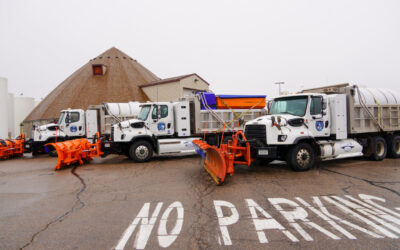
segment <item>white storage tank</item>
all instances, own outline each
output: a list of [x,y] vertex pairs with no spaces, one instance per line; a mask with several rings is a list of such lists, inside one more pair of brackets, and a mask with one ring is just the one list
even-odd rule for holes
[[[363,101],[365,105],[400,105],[400,93],[389,89],[375,88],[368,88],[360,87],[359,89],[361,94],[362,100]],[[354,99],[355,103],[355,104],[359,104],[359,101],[357,93]]]
[[14,138],[16,137],[15,130],[15,121],[14,102],[14,94],[10,93],[8,93],[8,134],[10,138]]
[[3,139],[8,138],[8,90],[7,79],[2,77],[0,77],[0,139]]
[[129,102],[127,103],[105,103],[106,107],[108,108],[109,112],[116,116],[121,117],[137,117],[140,111],[140,103],[138,102]]
[[31,97],[17,96],[15,96],[14,99],[14,132],[17,137],[20,133],[20,125],[23,121],[31,112],[34,109],[35,105],[35,99]]
[[353,134],[369,133],[378,132],[381,130],[386,131],[396,131],[400,129],[400,94],[393,90],[377,88],[367,88],[361,87],[355,90],[354,96],[350,91],[350,93],[354,97],[350,101],[348,120],[349,127],[348,131]]

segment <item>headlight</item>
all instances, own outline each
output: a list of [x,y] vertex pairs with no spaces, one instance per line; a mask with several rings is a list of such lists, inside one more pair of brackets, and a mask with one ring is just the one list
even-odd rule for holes
[[279,142],[283,142],[286,141],[287,137],[287,135],[278,135],[278,140]]

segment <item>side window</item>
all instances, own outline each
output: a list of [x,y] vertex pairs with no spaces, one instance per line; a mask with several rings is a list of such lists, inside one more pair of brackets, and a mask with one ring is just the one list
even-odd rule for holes
[[161,105],[160,110],[161,108],[161,118],[164,118],[168,116],[168,106],[166,105]]
[[152,119],[157,119],[158,106],[154,106],[152,113]]
[[68,119],[70,119],[70,123],[78,122],[80,118],[80,114],[77,112],[69,112],[71,113],[67,113],[65,120],[66,123],[68,123]]
[[158,111],[159,108],[160,110],[161,117],[159,118],[164,118],[168,116],[168,106],[166,105],[161,105],[154,107],[152,113],[152,119],[158,119],[157,115]]
[[312,97],[310,108],[310,114],[313,115],[317,115],[322,114],[322,97],[318,96],[313,96],[315,97]]

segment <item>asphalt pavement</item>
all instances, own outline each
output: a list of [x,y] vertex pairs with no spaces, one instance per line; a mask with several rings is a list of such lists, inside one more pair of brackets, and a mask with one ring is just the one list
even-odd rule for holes
[[121,156],[112,156],[102,159],[96,159],[86,165],[54,171],[57,159],[44,156],[33,158],[26,154],[23,158],[0,161],[0,249],[171,249],[259,249],[263,248],[278,249],[400,249],[400,159],[386,159],[380,163],[359,159],[324,162],[307,172],[295,173],[283,162],[275,162],[267,166],[236,166],[234,176],[229,176],[223,186],[217,186],[201,166],[202,159],[197,156],[180,158],[176,157],[158,158],[145,164],[136,164]]

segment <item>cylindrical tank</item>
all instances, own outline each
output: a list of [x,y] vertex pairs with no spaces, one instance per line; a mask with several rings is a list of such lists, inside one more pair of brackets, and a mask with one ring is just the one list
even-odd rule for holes
[[[394,105],[400,105],[400,93],[397,92],[389,89],[377,88],[365,88],[361,87],[359,88],[361,95],[362,99],[366,106],[367,105],[387,105],[385,104]],[[359,100],[357,97],[357,93],[354,99],[355,100],[355,104],[359,104]]]
[[116,116],[121,117],[137,117],[140,111],[140,103],[138,102],[129,102],[127,103],[104,103],[104,105],[106,105],[110,113],[111,113]]
[[15,121],[14,102],[14,94],[10,93],[8,93],[8,133],[11,138],[15,138],[17,135],[15,132]]
[[20,125],[23,121],[30,113],[34,108],[35,106],[35,99],[31,97],[17,96],[15,97],[14,98],[14,126],[15,134],[17,137],[20,133]]
[[0,77],[0,139],[3,139],[8,138],[8,90],[7,79],[5,78]]

